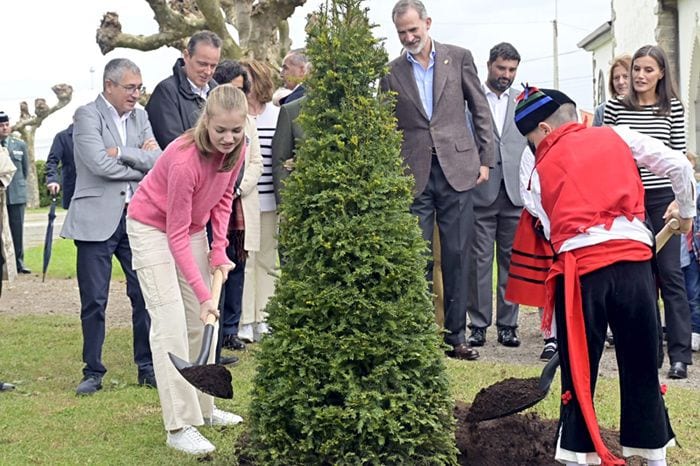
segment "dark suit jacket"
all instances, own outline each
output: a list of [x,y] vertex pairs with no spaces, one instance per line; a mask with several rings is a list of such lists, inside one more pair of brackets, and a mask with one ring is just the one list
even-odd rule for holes
[[303,140],[303,131],[296,121],[306,97],[281,106],[276,128],[271,147],[272,155],[272,161],[273,181],[276,199],[278,204],[280,203],[280,191],[283,186],[283,182],[290,173],[284,166],[285,161],[295,156],[297,142]]
[[[73,149],[73,123],[67,128],[57,133],[53,141],[46,163],[46,184],[53,183],[60,183],[62,190],[62,205],[64,209],[68,209],[75,189],[75,177],[76,179]],[[61,167],[61,178],[59,182],[58,170],[59,164]]]
[[303,85],[299,85],[289,94],[281,99],[280,100],[280,105],[288,104],[297,100],[301,98],[305,95],[305,89]]
[[27,178],[29,171],[29,159],[27,146],[24,141],[8,136],[6,140],[6,148],[12,161],[17,169],[12,180],[6,189],[6,203],[9,205],[27,204]]
[[[433,41],[436,52],[435,56],[432,119],[428,119],[420,99],[411,64],[404,53],[389,64],[389,74],[381,79],[380,88],[397,92],[396,113],[399,129],[404,132],[401,152],[408,171],[415,179],[414,195],[419,195],[424,191],[430,174],[432,150],[436,150],[440,165],[450,186],[457,191],[465,191],[476,186],[480,166],[493,166],[495,159],[492,120],[489,106],[483,93],[471,53],[466,49]],[[473,117],[474,135],[469,131],[465,118],[466,104]]]
[[[159,83],[154,90],[145,108],[149,118],[155,138],[161,148],[165,149],[167,145],[186,131],[194,126],[205,104],[205,100],[193,92],[183,68],[184,60],[180,57],[173,67],[173,74]],[[217,84],[213,79],[208,83],[211,91]]]

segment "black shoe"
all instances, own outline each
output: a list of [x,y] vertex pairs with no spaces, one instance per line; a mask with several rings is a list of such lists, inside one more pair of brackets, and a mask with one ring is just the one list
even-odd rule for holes
[[549,361],[554,355],[558,349],[558,344],[556,338],[549,338],[544,340],[545,344],[542,352],[539,359],[543,361]]
[[102,377],[97,375],[91,375],[89,376],[85,376],[77,387],[76,392],[77,395],[91,395],[102,388]]
[[153,388],[157,388],[157,383],[155,375],[153,371],[148,371],[140,372],[138,376],[138,385]]
[[22,274],[30,274],[32,273],[31,270],[24,267],[18,269],[18,272]]
[[219,361],[219,364],[224,365],[234,365],[238,363],[239,362],[239,358],[235,356],[226,357],[222,356]]
[[520,346],[520,341],[517,335],[514,327],[500,327],[498,330],[498,342],[502,345],[508,347],[516,347]]
[[14,390],[15,388],[16,387],[12,384],[8,383],[0,382],[0,392]]
[[480,355],[479,355],[478,351],[472,348],[466,344],[463,343],[458,345],[453,346],[452,350],[446,352],[446,355],[451,358],[463,360],[474,360],[478,359]]
[[670,369],[667,376],[671,379],[687,379],[687,367],[686,363],[680,362],[672,363]]
[[478,327],[473,327],[471,330],[471,334],[467,340],[470,346],[475,347],[480,347],[485,345],[486,339],[486,328]]
[[231,334],[225,336],[222,343],[222,347],[229,350],[245,350],[246,346],[244,342],[235,335]]

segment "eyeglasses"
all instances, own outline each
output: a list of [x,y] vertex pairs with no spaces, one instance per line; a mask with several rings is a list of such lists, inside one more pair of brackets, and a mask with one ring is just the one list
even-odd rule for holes
[[119,83],[112,81],[113,83],[122,88],[129,94],[133,94],[137,92],[141,94],[145,93],[146,89],[146,87],[142,85],[131,85],[125,86]]

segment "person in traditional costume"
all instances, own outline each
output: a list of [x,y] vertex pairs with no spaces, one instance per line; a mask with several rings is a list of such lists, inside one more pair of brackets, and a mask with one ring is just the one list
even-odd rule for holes
[[609,324],[615,337],[621,396],[620,439],[623,456],[641,455],[650,466],[666,465],[666,448],[676,443],[664,402],[657,372],[657,332],[655,304],[655,287],[652,271],[654,238],[645,220],[644,191],[636,165],[670,178],[675,196],[665,215],[667,221],[674,217],[679,220],[678,234],[689,232],[695,212],[695,184],[692,167],[682,153],[668,148],[661,142],[623,126],[590,128],[578,123],[574,101],[559,91],[538,89],[527,85],[518,99],[515,115],[516,124],[536,154],[529,184],[534,204],[530,208],[553,247],[554,262],[546,280],[547,298],[542,327],[547,330],[555,317],[561,364],[561,404],[556,459],[563,464],[625,464],[610,452],[602,440],[593,403],[599,365]]

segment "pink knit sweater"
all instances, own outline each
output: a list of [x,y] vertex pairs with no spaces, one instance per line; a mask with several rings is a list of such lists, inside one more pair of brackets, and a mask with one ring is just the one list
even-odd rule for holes
[[128,207],[127,217],[157,228],[166,233],[169,247],[179,271],[191,286],[200,303],[212,298],[209,288],[202,278],[191,249],[189,236],[204,229],[207,222],[211,219],[213,235],[210,265],[214,267],[230,262],[225,251],[227,244],[227,228],[232,205],[233,187],[243,163],[245,150],[241,154],[233,170],[226,172],[219,172],[223,159],[223,154],[217,154],[207,159],[201,156],[194,144],[188,144],[182,135],[169,145],[140,184]]

